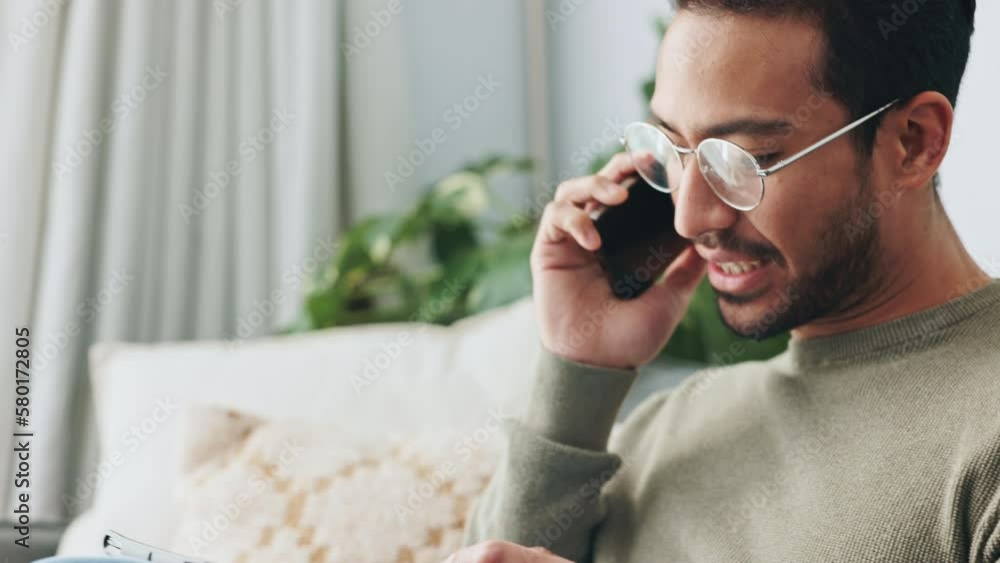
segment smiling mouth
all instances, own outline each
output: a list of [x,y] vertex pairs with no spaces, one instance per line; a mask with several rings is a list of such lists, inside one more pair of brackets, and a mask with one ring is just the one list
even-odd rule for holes
[[728,275],[738,275],[752,272],[767,264],[768,260],[755,260],[757,261],[733,262],[714,262],[722,272]]

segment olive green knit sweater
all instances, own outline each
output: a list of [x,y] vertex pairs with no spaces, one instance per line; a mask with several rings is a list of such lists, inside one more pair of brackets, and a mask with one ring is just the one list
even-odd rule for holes
[[830,337],[791,342],[789,350],[772,360],[704,370],[678,388],[649,397],[611,436],[615,416],[637,373],[586,366],[543,353],[538,362],[535,387],[524,418],[506,421],[509,446],[484,496],[475,507],[465,535],[467,544],[493,538],[546,547],[575,562],[618,563],[684,562],[997,562],[1000,558],[1000,282],[996,282],[947,304],[874,327]]

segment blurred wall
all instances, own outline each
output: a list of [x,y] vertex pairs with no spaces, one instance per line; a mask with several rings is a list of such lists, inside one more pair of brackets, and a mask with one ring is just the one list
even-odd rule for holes
[[[660,37],[654,27],[654,18],[668,14],[667,3],[661,0],[632,0],[626,3],[609,0],[546,0],[546,10],[551,18],[545,28],[549,47],[548,57],[551,127],[552,163],[549,177],[581,174],[586,170],[585,163],[597,148],[610,147],[617,142],[621,127],[631,121],[644,119],[648,110],[639,89],[641,82],[653,74]],[[565,19],[553,17],[566,14]],[[575,6],[572,11],[564,6]]]
[[977,30],[974,35],[972,53],[959,98],[952,144],[942,170],[942,199],[961,237],[979,263],[995,278],[1000,278],[1000,225],[997,218],[1000,213],[1000,178],[995,173],[1000,157],[1000,137],[1000,109],[997,105],[1000,89],[1000,2],[980,1],[977,13]]
[[[402,1],[401,8],[370,43],[348,61],[346,86],[352,107],[362,108],[348,116],[350,137],[346,138],[350,184],[361,187],[352,194],[352,217],[400,207],[414,200],[426,184],[452,172],[466,162],[493,153],[520,156],[532,155],[528,113],[529,86],[525,66],[530,54],[525,47],[525,2],[464,2],[460,0],[435,0],[431,2]],[[349,42],[382,14],[389,3],[385,0],[361,0],[345,3],[345,36]],[[531,191],[530,181],[522,181],[506,187],[514,199],[524,199]],[[423,161],[411,173],[401,159]],[[405,179],[390,186],[386,178],[387,171]],[[415,150],[427,156],[410,159]]]

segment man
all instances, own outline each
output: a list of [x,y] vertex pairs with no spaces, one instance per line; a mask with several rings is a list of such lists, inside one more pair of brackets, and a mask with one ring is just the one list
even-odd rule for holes
[[[620,154],[597,176],[567,181],[545,211],[532,255],[535,298],[543,348],[534,391],[523,419],[508,421],[509,448],[467,527],[467,545],[451,561],[513,562],[786,561],[997,562],[1000,558],[1000,284],[979,268],[964,248],[940,203],[936,173],[948,149],[955,105],[973,28],[975,0],[691,0],[682,0],[661,48],[651,109],[660,140],[659,173],[676,205],[675,229],[692,242],[654,287],[633,301],[615,301],[592,252],[602,245],[589,213],[597,204],[618,205],[629,196],[619,183],[635,172],[633,158]],[[745,363],[701,372],[677,389],[656,394],[636,410],[608,444],[614,418],[641,365],[656,356],[675,328],[706,269],[724,322],[742,336],[763,338],[792,328],[790,350],[770,361]],[[594,311],[611,311],[583,331]],[[996,189],[994,178],[985,178],[981,189]]]

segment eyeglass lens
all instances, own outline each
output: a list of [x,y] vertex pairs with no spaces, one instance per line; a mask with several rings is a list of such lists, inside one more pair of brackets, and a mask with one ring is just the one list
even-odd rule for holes
[[[763,195],[763,182],[757,172],[757,167],[751,155],[733,143],[717,139],[708,139],[699,146],[697,164],[703,176],[717,196],[732,207],[742,210],[752,209],[759,204]],[[683,172],[680,157],[665,134],[654,126],[644,123],[636,123],[625,129],[625,141],[639,174],[656,189],[669,193],[679,187]]]

